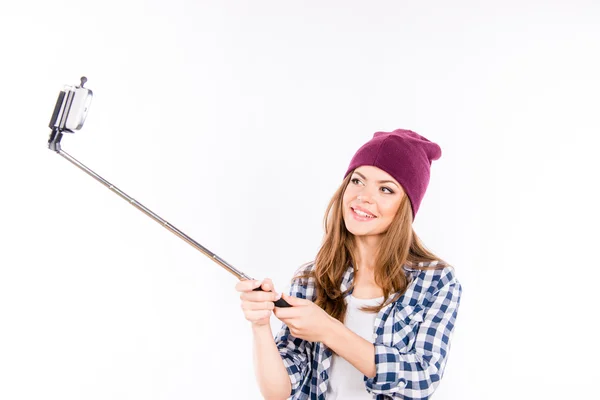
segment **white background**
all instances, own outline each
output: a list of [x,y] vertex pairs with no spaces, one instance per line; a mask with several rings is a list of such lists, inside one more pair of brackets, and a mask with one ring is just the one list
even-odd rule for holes
[[171,1],[63,1],[3,2],[0,8],[2,152],[0,295],[0,399],[260,399],[252,369],[250,328],[241,312],[234,277],[46,147],[49,121],[59,89],[85,75],[95,95],[83,131],[63,138],[63,149],[200,243],[252,277],[272,277],[280,290],[286,287],[296,267],[315,257],[321,240],[323,213],[355,150],[378,130],[412,129],[442,146],[443,157],[432,165],[431,183],[414,225],[428,248],[454,265],[464,290],[448,365],[435,399],[556,399],[592,397],[599,377],[597,334],[591,327],[598,315],[597,202],[600,69],[600,3],[593,1],[410,2],[406,1]]

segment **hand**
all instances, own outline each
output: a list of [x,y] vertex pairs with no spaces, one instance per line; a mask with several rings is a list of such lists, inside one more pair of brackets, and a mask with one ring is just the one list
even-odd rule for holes
[[287,325],[291,333],[294,337],[313,342],[326,342],[333,328],[340,322],[328,314],[321,308],[312,301],[282,294],[282,298],[293,307],[285,308],[276,307],[274,311],[275,316]]
[[[240,293],[241,307],[244,311],[245,318],[255,326],[269,325],[272,311],[275,307],[273,303],[281,297],[274,290],[274,286],[271,280],[267,278],[262,281],[252,280],[244,280],[237,283],[235,288]],[[263,291],[253,291],[260,286]]]

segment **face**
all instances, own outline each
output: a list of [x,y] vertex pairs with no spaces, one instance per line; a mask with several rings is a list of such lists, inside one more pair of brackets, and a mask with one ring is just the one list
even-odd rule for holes
[[386,232],[398,210],[402,199],[405,195],[404,191],[400,184],[386,172],[374,166],[361,166],[354,171],[343,195],[343,217],[347,230],[356,236],[376,236]]

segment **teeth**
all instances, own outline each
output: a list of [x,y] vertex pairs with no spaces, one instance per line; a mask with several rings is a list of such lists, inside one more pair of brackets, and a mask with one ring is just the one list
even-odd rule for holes
[[356,213],[361,216],[366,217],[372,218],[374,217],[370,215],[359,210],[355,209],[353,209],[355,213]]

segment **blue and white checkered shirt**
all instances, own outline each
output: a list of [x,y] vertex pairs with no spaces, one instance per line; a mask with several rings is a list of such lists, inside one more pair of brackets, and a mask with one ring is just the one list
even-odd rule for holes
[[[404,267],[410,281],[407,291],[394,303],[386,306],[376,315],[372,338],[375,348],[376,377],[372,378],[363,377],[366,389],[375,400],[392,399],[429,399],[439,384],[445,367],[462,290],[452,267],[447,266],[442,269],[423,271]],[[290,377],[292,388],[290,399],[325,399],[332,357],[332,352],[323,343],[306,341],[292,336],[288,327],[284,323],[274,339]],[[316,297],[314,279],[293,279],[289,295],[314,301]],[[355,271],[349,266],[343,277],[341,288],[343,293],[351,286]],[[312,262],[297,272],[305,272],[315,268]],[[417,264],[419,266],[434,266],[437,262]]]

